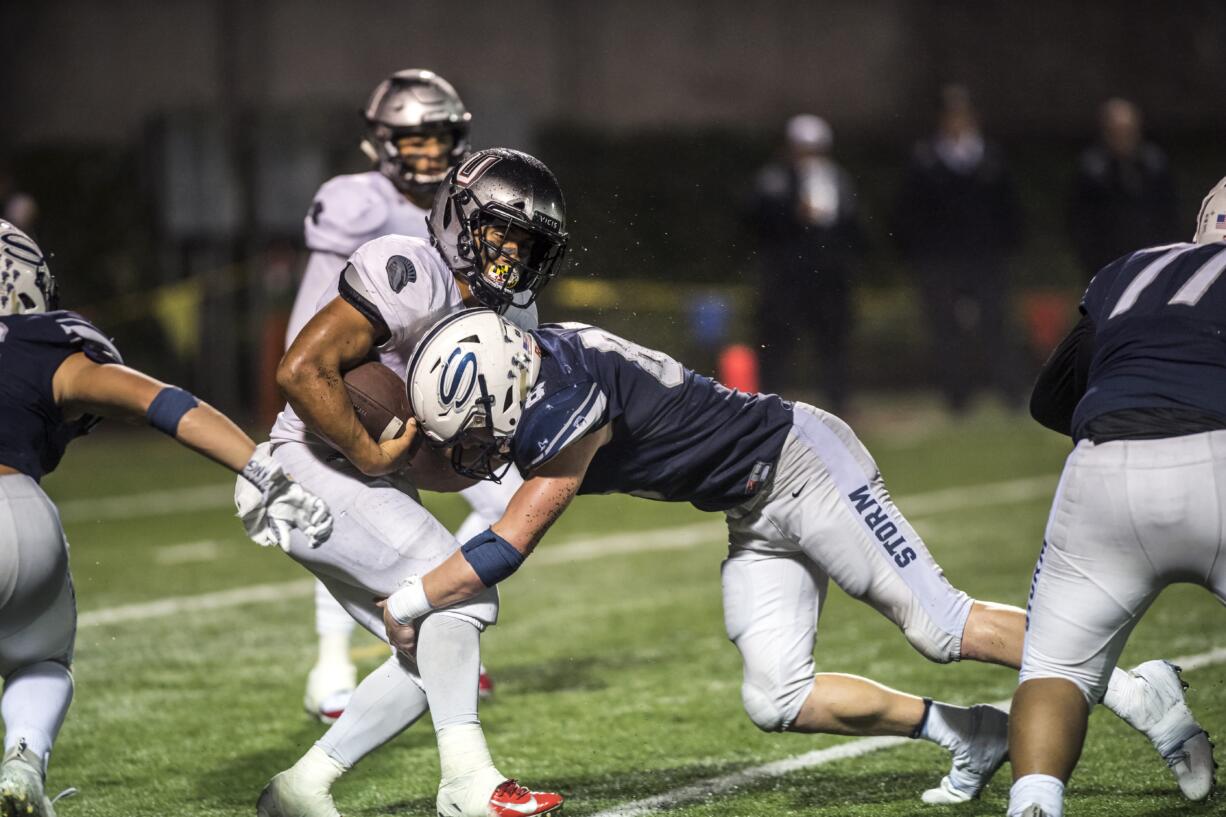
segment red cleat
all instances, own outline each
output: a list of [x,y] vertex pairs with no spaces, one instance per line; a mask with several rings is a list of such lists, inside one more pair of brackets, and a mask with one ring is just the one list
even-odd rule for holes
[[482,668],[479,677],[478,692],[479,698],[483,700],[491,698],[494,693],[494,682],[489,673]]
[[528,817],[532,815],[561,814],[564,798],[557,793],[534,792],[523,786],[513,779],[508,779],[496,788],[489,800],[489,812],[492,817]]

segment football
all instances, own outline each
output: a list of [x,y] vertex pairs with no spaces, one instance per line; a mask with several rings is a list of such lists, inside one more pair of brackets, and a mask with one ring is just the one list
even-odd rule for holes
[[406,383],[388,367],[377,361],[368,361],[346,372],[343,376],[343,382],[361,424],[374,440],[381,443],[399,437],[404,431],[406,422],[411,415]]

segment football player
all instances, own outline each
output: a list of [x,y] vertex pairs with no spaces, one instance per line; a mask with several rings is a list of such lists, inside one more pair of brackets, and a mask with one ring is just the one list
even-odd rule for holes
[[[358,622],[384,641],[389,640],[375,598],[390,596],[404,579],[435,566],[459,546],[455,538],[417,502],[414,488],[455,488],[455,476],[443,462],[444,482],[435,483],[427,466],[412,453],[412,427],[400,438],[377,442],[360,426],[340,374],[373,355],[396,372],[404,372],[413,347],[433,322],[466,306],[487,305],[529,324],[536,322],[528,307],[560,267],[567,241],[564,200],[554,175],[537,159],[514,150],[496,148],[476,152],[448,173],[435,198],[429,221],[431,239],[389,235],[363,244],[346,262],[334,291],[322,295],[315,314],[295,338],[278,368],[278,382],[290,402],[271,429],[272,456],[332,506],[337,522],[329,548],[315,551],[296,539],[290,555],[307,567]],[[342,715],[296,765],[275,777],[259,798],[259,817],[337,817],[329,787],[344,771],[430,710],[437,736],[442,777],[436,806],[443,817],[543,814],[560,808],[561,796],[529,791],[496,771],[477,717],[479,633],[497,620],[498,598],[493,590],[423,620],[417,654],[396,653],[359,683]]]
[[[1226,286],[1218,280],[1226,269],[1226,182],[1224,178],[1205,196],[1192,242],[1143,249],[1108,264],[1090,283],[1080,304],[1081,318],[1043,368],[1032,395],[1031,410],[1037,421],[1076,440],[1055,495],[1030,594],[1029,625],[1018,687],[1014,696],[1010,747],[1014,778],[1008,815],[1062,817],[1063,791],[1082,751],[1089,708],[1100,699],[1131,631],[1160,592],[1175,581],[1199,583],[1226,603],[1226,479],[1226,351],[1220,338],[1226,329]],[[1199,770],[1182,788],[1195,801],[1208,797],[1213,784],[1212,748],[1206,734],[1181,718],[1178,708],[1155,708],[1148,716],[1167,727],[1162,752],[1175,766]],[[1172,701],[1177,693],[1169,669],[1150,682],[1169,684]]]
[[[892,620],[921,654],[938,663],[969,659],[1017,667],[1021,660],[1025,614],[1020,609],[974,600],[948,582],[923,542],[892,502],[874,460],[844,421],[813,406],[729,390],[662,354],[587,325],[551,325],[525,333],[486,309],[445,318],[426,335],[409,365],[410,396],[420,431],[450,452],[456,472],[472,478],[499,478],[514,466],[526,477],[502,518],[422,578],[413,578],[387,600],[385,615],[395,643],[410,649],[418,616],[485,592],[514,573],[577,493],[628,493],[726,513],[730,546],[722,571],[726,629],[744,660],[743,702],[751,720],[762,730],[867,735],[901,735],[928,739],[953,752],[952,770],[922,798],[929,803],[960,803],[976,797],[1007,755],[1007,715],[992,706],[960,707],[894,691],[862,677],[814,671],[815,629],[829,580]],[[1120,716],[1136,719],[1160,704],[1174,714],[1145,734],[1165,753],[1171,729],[1198,729],[1175,684],[1173,699],[1162,698],[1140,679],[1119,670],[1112,677],[1105,702]]]
[[[306,245],[310,254],[288,323],[286,348],[313,315],[322,295],[335,295],[338,276],[350,255],[369,240],[391,234],[428,238],[427,220],[436,190],[448,171],[468,152],[470,114],[452,85],[430,70],[408,69],[394,73],[377,86],[363,111],[367,131],[361,146],[374,165],[368,172],[338,176],[322,184],[304,221]],[[305,710],[325,723],[333,723],[343,710],[356,682],[356,668],[348,655],[354,621],[319,581],[316,585],[316,629],[319,641],[317,662],[308,675],[304,700]],[[456,532],[464,540],[498,519],[516,486],[481,483],[461,492],[474,510]],[[492,681],[483,669],[479,683],[483,697],[493,692]]]
[[24,232],[0,220],[0,513],[0,673],[5,681],[0,706],[5,728],[3,761],[0,767],[0,815],[54,816],[54,806],[43,790],[50,752],[73,696],[71,668],[75,637],[76,611],[65,536],[56,509],[38,482],[57,467],[70,441],[88,432],[104,417],[141,419],[195,451],[240,474],[255,496],[247,530],[259,543],[288,545],[290,528],[301,530],[303,547],[313,548],[327,538],[333,520],[323,502],[289,479],[279,464],[257,451],[253,441],[221,413],[181,389],[167,385],[123,365],[119,351],[97,328],[76,313],[57,310],[57,285],[38,246]]

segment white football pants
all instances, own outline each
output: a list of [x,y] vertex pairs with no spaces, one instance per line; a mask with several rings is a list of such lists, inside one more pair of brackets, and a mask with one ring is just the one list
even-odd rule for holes
[[962,633],[973,602],[968,595],[952,587],[918,535],[892,503],[873,458],[848,425],[832,414],[797,402],[793,427],[785,442],[772,481],[763,494],[728,512],[730,552],[721,569],[726,630],[744,659],[743,703],[752,721],[767,732],[788,729],[810,692],[816,671],[813,655],[818,621],[830,578],[852,597],[868,603],[901,628],[909,642],[930,660],[941,662],[959,660]]
[[[327,503],[334,517],[334,529],[328,541],[313,550],[296,530],[293,534],[290,555],[320,579],[351,616],[380,639],[387,641],[380,611],[372,597],[386,597],[399,588],[401,579],[424,574],[448,557],[459,545],[455,537],[418,502],[415,494],[406,493],[405,485],[394,485],[386,479],[366,477],[325,444],[286,443],[273,446],[273,456],[296,480]],[[483,627],[497,621],[498,601],[496,589],[490,589],[471,600],[448,610],[466,615]]]
[[1078,685],[1091,704],[1100,701],[1130,633],[1163,588],[1178,581],[1201,584],[1226,604],[1226,430],[1165,439],[1116,441],[1098,445],[1083,439],[1068,457],[1053,504],[1031,587],[1021,681],[1046,677],[1064,678]]
[[0,676],[5,679],[0,711],[4,719],[6,751],[23,740],[45,763],[72,699],[71,665],[76,629],[76,610],[68,560],[68,547],[55,507],[35,480],[25,475],[0,475]]
[[[511,468],[501,482],[482,481],[459,492],[473,509],[455,532],[455,537],[461,545],[500,519],[515,492],[523,481],[517,469]],[[316,608],[316,633],[321,636],[332,633],[348,634],[352,631],[355,621],[322,581],[317,580],[315,596]]]

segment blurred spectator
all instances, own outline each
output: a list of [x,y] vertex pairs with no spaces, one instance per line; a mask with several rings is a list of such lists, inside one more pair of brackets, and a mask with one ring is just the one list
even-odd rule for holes
[[39,212],[37,204],[32,196],[18,190],[10,169],[6,166],[0,165],[0,217],[30,235],[35,237]]
[[855,191],[847,173],[831,158],[832,131],[822,118],[806,114],[792,117],[787,124],[784,158],[760,170],[756,181],[753,214],[761,264],[759,336],[764,347],[761,370],[763,388],[774,392],[812,384],[808,375],[799,383],[791,371],[796,361],[795,348],[800,342],[814,342],[822,370],[822,385],[829,408],[838,414],[844,410],[848,394],[847,341],[852,327],[851,276],[861,250]]
[[912,266],[932,333],[934,355],[931,369],[952,411],[963,411],[976,388],[991,385],[1012,405],[1019,396],[1016,367],[1011,365],[1012,347],[1008,332],[1009,287],[1006,257],[1019,244],[1020,216],[1013,186],[1001,151],[982,135],[976,111],[965,87],[954,85],[943,87],[939,98],[937,133],[915,146],[898,203],[894,232],[904,257]]
[[1104,103],[1099,112],[1100,141],[1081,154],[1070,211],[1070,232],[1087,281],[1100,269],[1117,258],[1140,247],[1154,246],[1179,240],[1174,179],[1166,156],[1157,146],[1143,139],[1141,112],[1132,102],[1117,98]]

